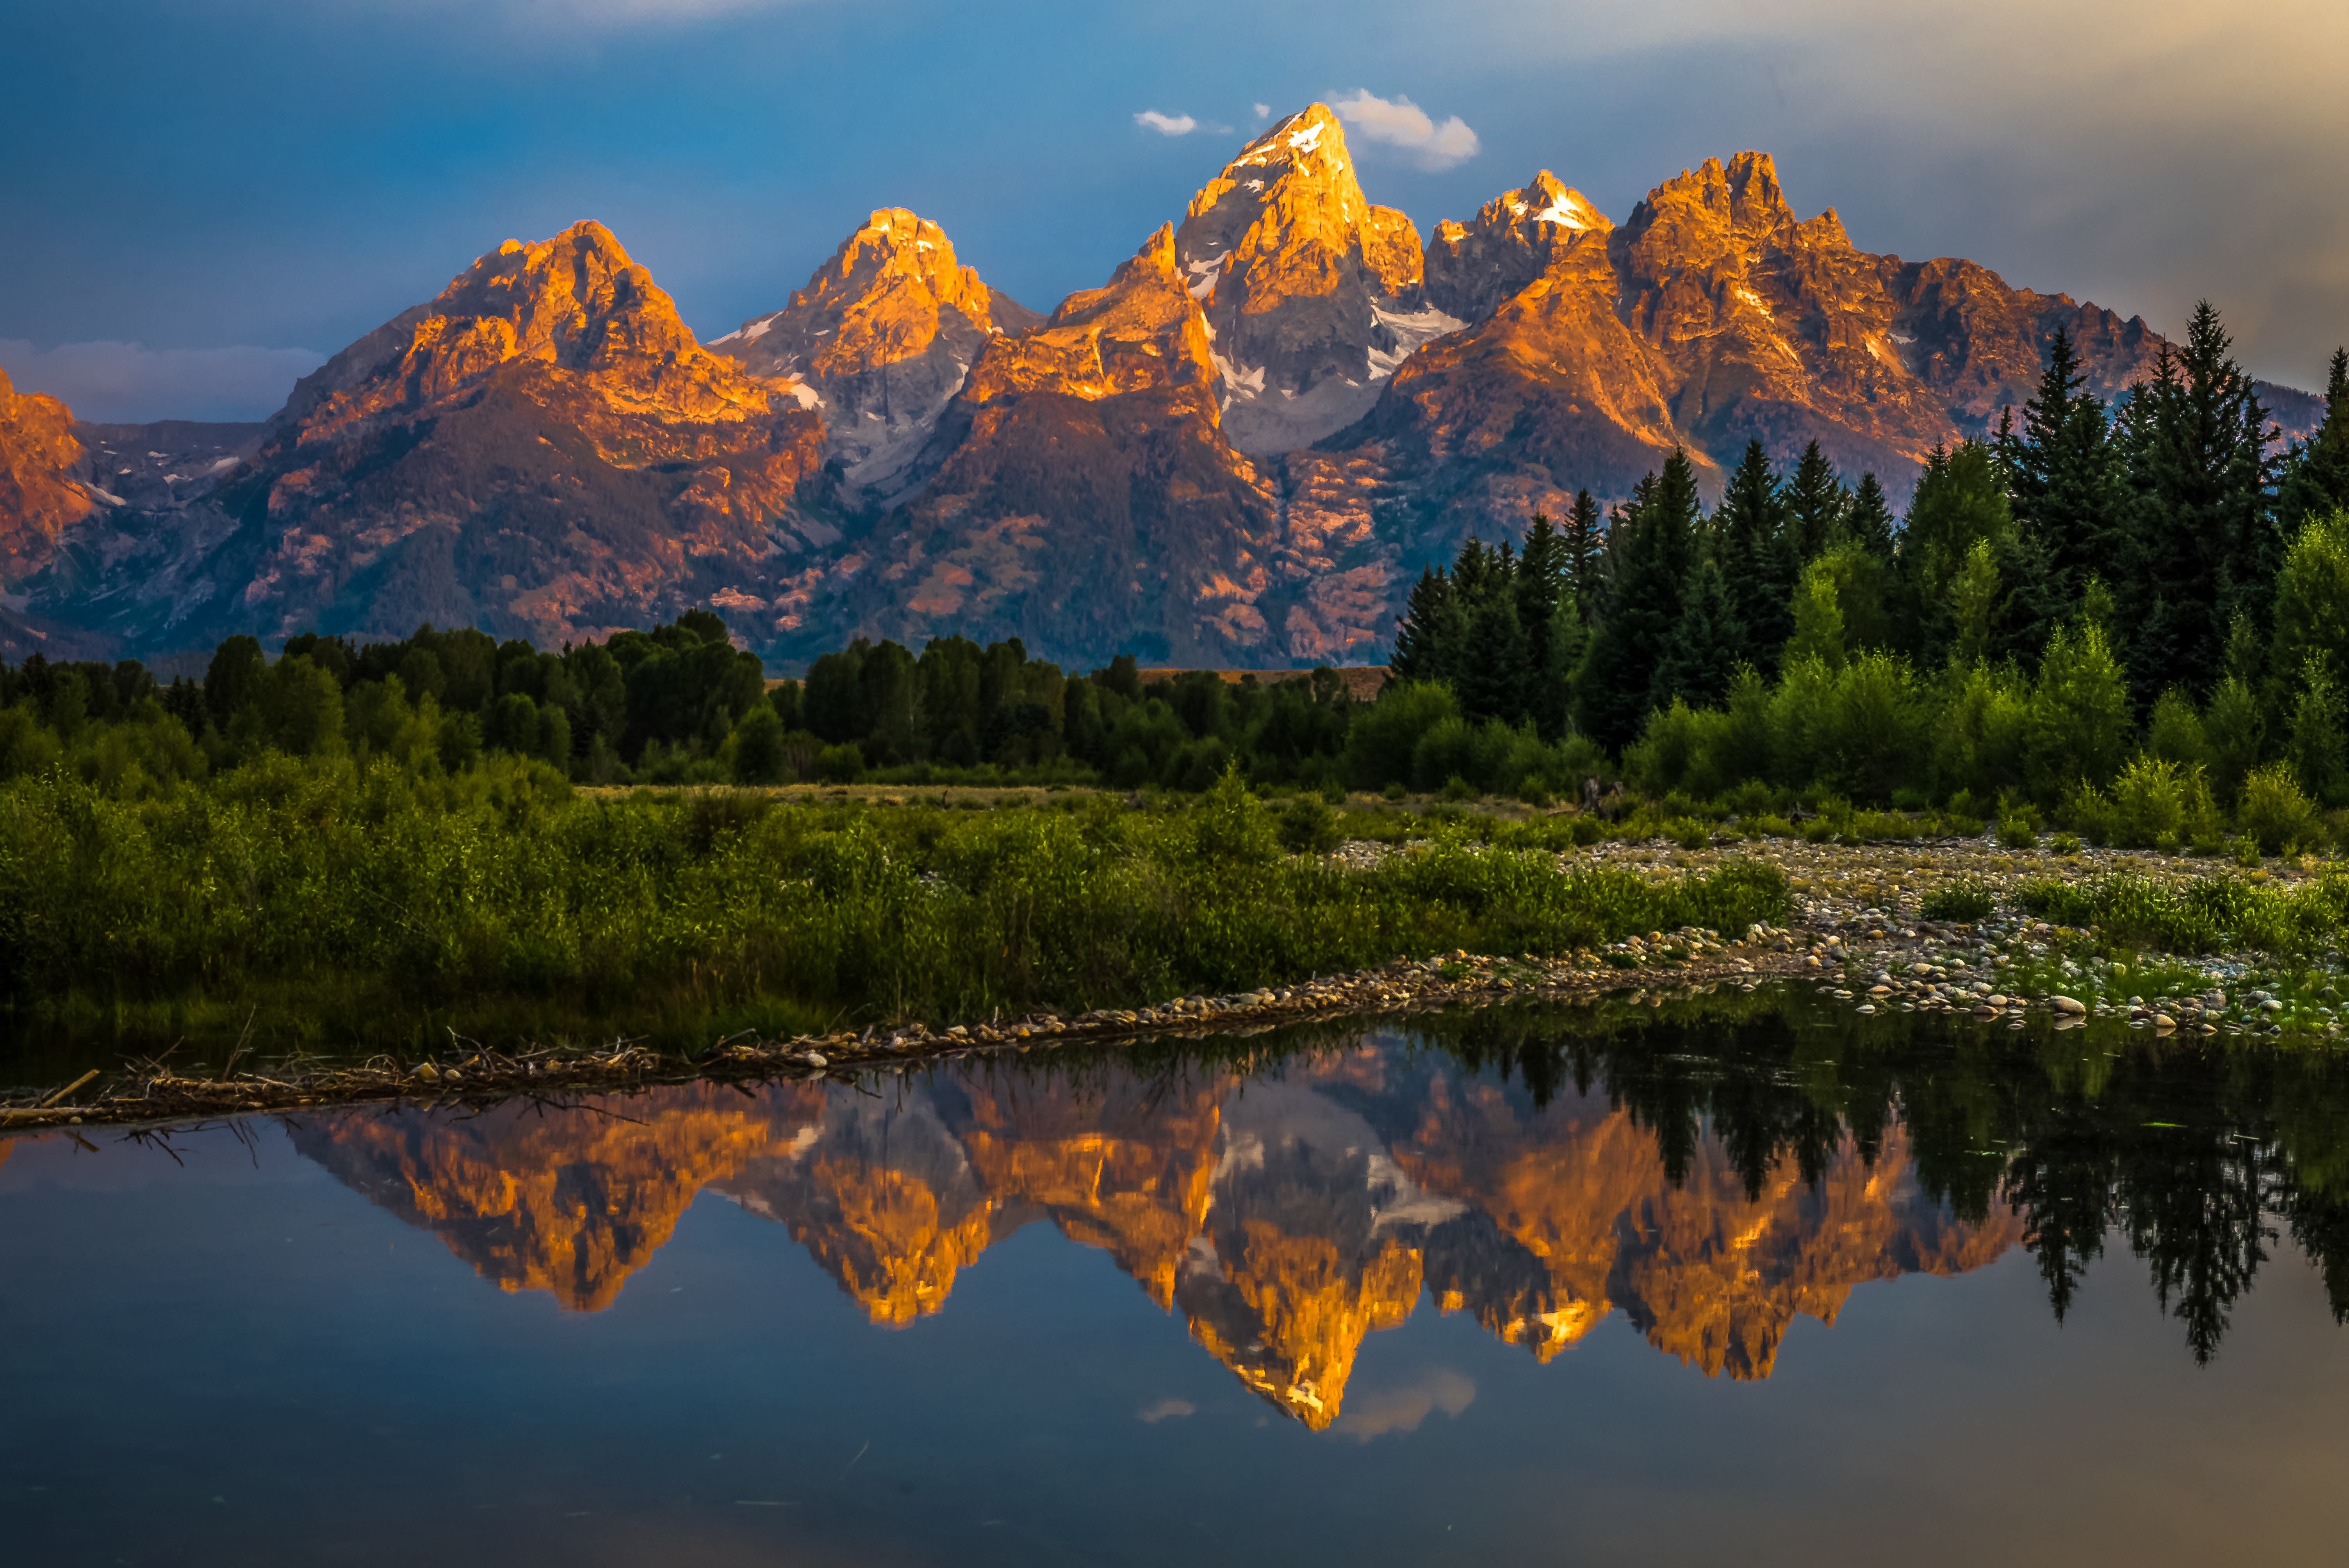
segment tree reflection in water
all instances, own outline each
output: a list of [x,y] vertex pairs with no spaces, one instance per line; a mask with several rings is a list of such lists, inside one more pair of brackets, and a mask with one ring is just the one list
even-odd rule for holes
[[960,1274],[1011,1233],[1040,1222],[1107,1254],[1208,1352],[1278,1409],[1317,1429],[1336,1421],[1361,1343],[1431,1301],[1545,1360],[1619,1311],[1654,1345],[1708,1375],[1764,1378],[1795,1315],[1833,1321],[1856,1284],[1909,1273],[1962,1274],[2021,1245],[2034,1258],[2059,1320],[2075,1303],[2084,1269],[2116,1237],[2141,1259],[2196,1359],[2208,1359],[2283,1231],[2320,1265],[2337,1318],[2349,1307],[2349,1077],[2337,1059],[2087,1029],[2006,1031],[1899,1016],[1861,1019],[1807,997],[1755,994],[1648,1006],[1498,1009],[1420,1019],[1398,1028],[1330,1026],[1248,1039],[963,1061],[848,1085],[660,1088],[599,1109],[510,1106],[466,1118],[413,1110],[328,1117],[295,1133],[299,1149],[509,1289],[543,1289],[579,1311],[608,1306],[705,1189],[778,1222],[881,1325],[905,1325],[944,1308]]

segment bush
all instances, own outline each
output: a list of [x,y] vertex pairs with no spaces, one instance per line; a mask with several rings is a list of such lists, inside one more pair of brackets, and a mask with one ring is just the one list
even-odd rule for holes
[[1974,923],[1989,919],[1995,911],[1996,898],[1989,884],[1976,878],[1960,877],[1936,889],[1923,900],[1920,911],[1925,919],[1937,922]]
[[2275,762],[2252,771],[2244,781],[2238,810],[2239,822],[2244,833],[2268,856],[2285,853],[2319,841],[2322,830],[2318,809],[2302,791],[2288,763]]
[[1407,798],[1408,790],[1404,783],[1398,779],[1386,783],[1381,791],[1381,798],[1391,802],[1402,800]]
[[2029,850],[2036,847],[2037,840],[2035,830],[2028,818],[2019,814],[2008,814],[2001,818],[1998,833],[1998,841],[2002,847],[2011,850]]
[[815,757],[814,772],[818,781],[829,784],[849,784],[862,779],[865,771],[865,762],[862,750],[852,742],[823,748]]
[[1278,816],[1277,835],[1284,849],[1301,854],[1326,854],[1337,849],[1342,841],[1338,814],[1322,796],[1312,794],[1300,794],[1285,804]]
[[2067,856],[2078,853],[2082,848],[2081,841],[2070,833],[2058,833],[2051,839],[2049,847],[2052,852],[2060,856]]
[[1693,851],[1711,848],[1713,835],[1709,825],[1693,818],[1682,818],[1669,824],[1669,835],[1679,848],[1684,851]]
[[1356,712],[1347,737],[1346,772],[1357,788],[1375,789],[1410,779],[1419,746],[1428,732],[1445,721],[1459,722],[1458,702],[1446,686],[1409,681],[1389,687],[1370,706]]

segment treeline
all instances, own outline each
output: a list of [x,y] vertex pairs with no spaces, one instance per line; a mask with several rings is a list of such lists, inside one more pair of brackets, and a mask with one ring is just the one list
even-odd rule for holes
[[1900,523],[1871,474],[1847,490],[1814,445],[1788,476],[1752,444],[1709,515],[1686,456],[1676,453],[1614,512],[1600,545],[1591,545],[1596,508],[1585,494],[1563,530],[1537,517],[1520,554],[1471,542],[1450,572],[1429,572],[1413,593],[1392,674],[1447,690],[1467,718],[1561,739],[1578,733],[1650,790],[1713,798],[1741,784],[1911,806],[1952,800],[1968,815],[2021,807],[2065,815],[2088,830],[2189,842],[2214,835],[2223,809],[2299,816],[2349,805],[2343,688],[2349,659],[2349,354],[2333,356],[2324,423],[2309,440],[2282,449],[2215,313],[2198,309],[2185,347],[2113,407],[2085,392],[2071,343],[2058,332],[2035,397],[1989,439],[1932,453]]

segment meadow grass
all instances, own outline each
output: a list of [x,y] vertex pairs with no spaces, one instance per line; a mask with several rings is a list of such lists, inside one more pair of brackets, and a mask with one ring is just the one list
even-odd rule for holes
[[390,765],[274,758],[135,801],[111,799],[62,770],[0,785],[0,985],[19,1017],[136,1034],[221,1033],[261,1015],[282,1037],[398,1044],[422,1030],[581,1036],[978,1018],[1048,1006],[1067,1009],[1236,990],[1451,950],[1556,953],[1688,923],[1730,932],[1785,915],[1787,885],[1775,868],[1744,861],[1662,882],[1625,869],[1568,868],[1545,849],[1478,842],[1465,824],[1437,824],[1427,841],[1366,869],[1280,850],[1278,815],[1234,779],[1185,805],[1135,811],[1107,797],[978,813],[848,803],[780,804],[754,792],[682,791],[586,799],[540,765],[502,762],[455,777],[422,778]]

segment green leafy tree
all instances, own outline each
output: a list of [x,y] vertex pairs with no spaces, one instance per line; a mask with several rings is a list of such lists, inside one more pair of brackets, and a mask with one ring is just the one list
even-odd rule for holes
[[2033,789],[2044,800],[2056,800],[2081,780],[2099,788],[2109,782],[2126,758],[2134,723],[2126,677],[2097,625],[2084,622],[2059,629],[2050,640],[2041,665],[2032,700],[2029,764]]
[[1837,576],[1832,561],[1817,560],[1808,564],[1796,586],[1790,609],[1794,629],[1785,651],[1785,665],[1789,668],[1797,658],[1814,661],[1828,671],[1840,669],[1846,662],[1847,649]]
[[2304,792],[2328,808],[2349,802],[2349,767],[2344,767],[2344,704],[2341,690],[2329,673],[2325,657],[2313,653],[2304,660],[2290,724],[2288,758]]

